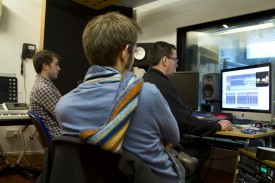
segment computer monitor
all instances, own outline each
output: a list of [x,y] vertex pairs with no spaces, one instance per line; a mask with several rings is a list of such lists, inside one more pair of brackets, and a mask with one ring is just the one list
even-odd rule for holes
[[170,79],[177,89],[185,106],[191,110],[196,110],[198,109],[199,95],[199,73],[194,71],[185,71],[181,72],[175,72],[171,78]]
[[245,119],[267,121],[271,121],[272,117],[271,109],[272,109],[271,103],[272,99],[271,93],[272,89],[272,73],[271,63],[267,63],[265,64],[260,64],[228,69],[221,70],[221,77],[222,97],[221,110],[224,112],[231,112],[235,118],[241,118]]

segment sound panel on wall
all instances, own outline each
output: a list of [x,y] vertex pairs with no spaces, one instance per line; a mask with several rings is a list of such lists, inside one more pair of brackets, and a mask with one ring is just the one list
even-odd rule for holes
[[56,86],[63,95],[67,93],[78,86],[79,80],[83,80],[85,75],[87,71],[90,66],[84,54],[82,43],[82,34],[85,27],[89,20],[98,15],[113,11],[117,11],[129,17],[133,18],[133,8],[117,6],[112,5],[105,8],[97,11],[72,1],[62,0],[47,0],[46,5],[45,31],[44,36],[44,49],[51,50],[57,53],[61,58],[60,64],[61,70],[58,77],[54,82]]
[[204,74],[202,78],[202,97],[204,100],[211,101],[220,101],[221,99],[221,90],[220,85],[221,77],[219,73],[207,73],[209,74]]
[[147,58],[147,54],[150,49],[151,49],[154,44],[155,43],[137,43],[136,52],[134,54],[134,64],[133,66],[135,67],[148,68],[150,64],[149,63],[148,59]]

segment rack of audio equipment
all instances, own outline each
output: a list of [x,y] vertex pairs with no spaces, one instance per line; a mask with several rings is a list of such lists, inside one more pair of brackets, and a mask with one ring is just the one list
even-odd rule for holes
[[236,183],[244,183],[248,182],[259,183],[275,183],[275,161],[263,160],[259,160],[261,159],[257,158],[255,153],[248,151],[243,148],[239,148],[241,149],[238,149],[238,156],[236,166],[234,181]]

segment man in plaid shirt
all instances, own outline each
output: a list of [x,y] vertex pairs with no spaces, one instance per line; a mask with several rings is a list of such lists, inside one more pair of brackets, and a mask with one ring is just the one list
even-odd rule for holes
[[35,83],[30,94],[30,100],[31,110],[35,112],[43,121],[48,129],[51,137],[55,137],[61,135],[61,130],[56,118],[55,109],[57,103],[61,97],[59,90],[55,87],[52,81],[57,78],[60,70],[59,63],[60,57],[55,53],[51,51],[47,50],[43,50],[33,55],[33,62],[34,68],[37,74]]

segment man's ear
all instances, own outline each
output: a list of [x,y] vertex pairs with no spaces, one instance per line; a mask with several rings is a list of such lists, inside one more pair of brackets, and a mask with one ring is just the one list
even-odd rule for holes
[[129,54],[129,50],[127,49],[129,49],[129,45],[127,44],[122,51],[121,55],[121,59],[124,61],[128,61]]
[[46,71],[46,69],[47,71],[49,66],[47,64],[43,63],[42,68],[42,70]]
[[164,57],[166,56],[162,57],[161,62],[164,67],[167,67],[168,63],[166,57]]

